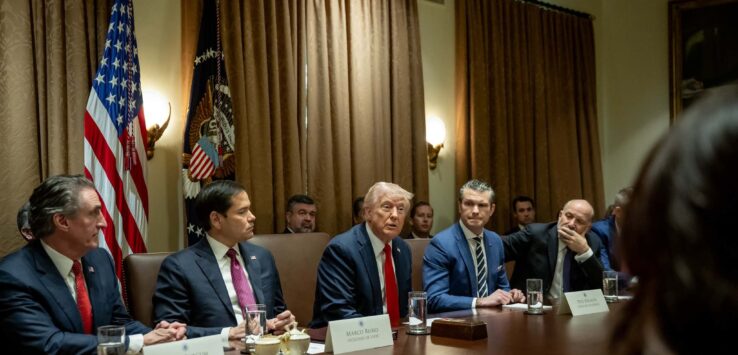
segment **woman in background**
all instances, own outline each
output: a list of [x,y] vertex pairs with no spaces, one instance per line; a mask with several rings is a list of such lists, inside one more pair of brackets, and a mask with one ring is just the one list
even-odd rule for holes
[[729,87],[699,103],[686,112],[652,151],[640,171],[623,226],[621,252],[629,271],[640,279],[633,300],[626,305],[616,324],[611,341],[614,352],[620,354],[653,353],[697,354],[702,353],[720,353],[732,348],[738,319],[738,173],[738,87]]

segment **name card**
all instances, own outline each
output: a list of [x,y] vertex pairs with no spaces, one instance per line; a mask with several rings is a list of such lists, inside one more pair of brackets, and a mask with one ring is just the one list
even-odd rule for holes
[[593,290],[589,290],[574,292],[569,292],[565,293],[557,314],[571,314],[575,316],[597,313],[610,311],[609,310],[601,289],[594,289]]
[[224,346],[228,346],[228,339],[219,334],[215,335],[179,341],[161,344],[146,346],[143,349],[144,355],[167,355],[171,354],[184,355],[220,355],[224,354]]
[[325,343],[325,352],[331,352],[337,354],[389,346],[393,345],[392,331],[388,314],[348,319],[329,322]]

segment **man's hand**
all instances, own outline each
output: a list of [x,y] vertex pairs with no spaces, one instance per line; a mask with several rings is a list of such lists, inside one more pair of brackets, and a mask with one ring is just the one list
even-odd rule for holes
[[186,338],[186,324],[180,323],[176,321],[171,323],[165,321],[161,321],[156,325],[155,329],[171,329],[175,330],[175,340],[182,340]]
[[163,328],[158,328],[144,335],[144,346],[146,346],[163,343],[170,342],[176,340],[177,330],[171,328],[167,329]]
[[477,298],[476,303],[476,308],[485,307],[493,307],[501,305],[508,304],[512,302],[512,298],[510,293],[501,289],[498,289],[490,295],[482,298]]
[[[245,337],[246,336],[246,332],[247,320],[244,320],[243,322],[238,325],[234,327],[231,327],[229,331],[229,340],[239,340],[239,341]],[[252,324],[254,323],[259,324],[256,322],[252,322]]]
[[526,301],[526,299],[525,294],[521,291],[517,289],[513,289],[510,291],[510,295],[512,299],[512,303],[522,303]]
[[280,314],[275,318],[267,320],[267,329],[278,335],[284,332],[286,327],[291,324],[295,322],[295,317],[288,309]]
[[575,231],[566,227],[558,227],[558,236],[561,241],[566,244],[567,247],[578,255],[586,252],[589,248],[585,237],[579,234]]

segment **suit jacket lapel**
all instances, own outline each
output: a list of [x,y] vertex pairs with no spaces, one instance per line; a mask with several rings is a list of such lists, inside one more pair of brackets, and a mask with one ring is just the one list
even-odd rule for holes
[[59,309],[65,314],[68,321],[67,327],[74,332],[79,333],[83,332],[81,317],[76,304],[66,283],[49,257],[43,249],[40,242],[36,242],[32,249],[35,262],[36,270],[39,275],[39,279],[44,286],[51,295],[51,299],[57,304]]
[[547,236],[548,255],[549,267],[550,275],[554,275],[558,253],[558,245],[557,228],[549,228]]
[[456,224],[457,229],[456,238],[456,244],[459,252],[463,260],[466,267],[469,280],[473,295],[477,295],[478,291],[477,279],[476,274],[476,266],[474,263],[469,246],[469,242],[468,242],[460,225],[460,222]]
[[256,257],[250,251],[251,248],[248,248],[248,244],[244,242],[245,243],[239,243],[240,252],[243,259],[254,294],[257,303],[265,304],[267,302],[264,298],[261,280],[261,269],[260,264]]
[[[375,304],[382,304],[381,289],[379,278],[380,276],[378,272],[376,260],[371,242],[365,228],[369,227],[364,223],[359,225],[356,237],[359,247],[358,251],[364,264],[366,270],[368,274],[370,283],[372,288],[372,294]],[[355,271],[359,272],[361,271],[357,270]]]
[[98,326],[107,325],[98,323],[100,320],[95,317],[95,314],[102,314],[100,312],[105,312],[104,301],[104,290],[100,289],[99,273],[94,271],[94,268],[86,257],[82,257],[82,267],[85,279],[91,306],[92,307],[93,323],[93,329],[97,329]]
[[197,256],[196,262],[214,290],[216,294],[230,314],[234,322],[236,318],[233,309],[226,287],[216,260],[212,250],[206,238],[202,238],[198,243],[196,243],[193,249]]

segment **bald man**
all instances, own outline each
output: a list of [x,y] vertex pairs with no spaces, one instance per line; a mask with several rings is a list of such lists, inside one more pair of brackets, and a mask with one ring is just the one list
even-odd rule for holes
[[526,279],[538,278],[543,280],[544,295],[553,300],[559,299],[564,292],[601,288],[603,267],[600,261],[601,242],[590,230],[594,213],[591,205],[585,200],[572,200],[567,202],[559,213],[558,221],[545,224],[532,223],[525,230],[503,237],[506,261],[516,261],[514,272],[511,279],[511,287],[525,290]]

